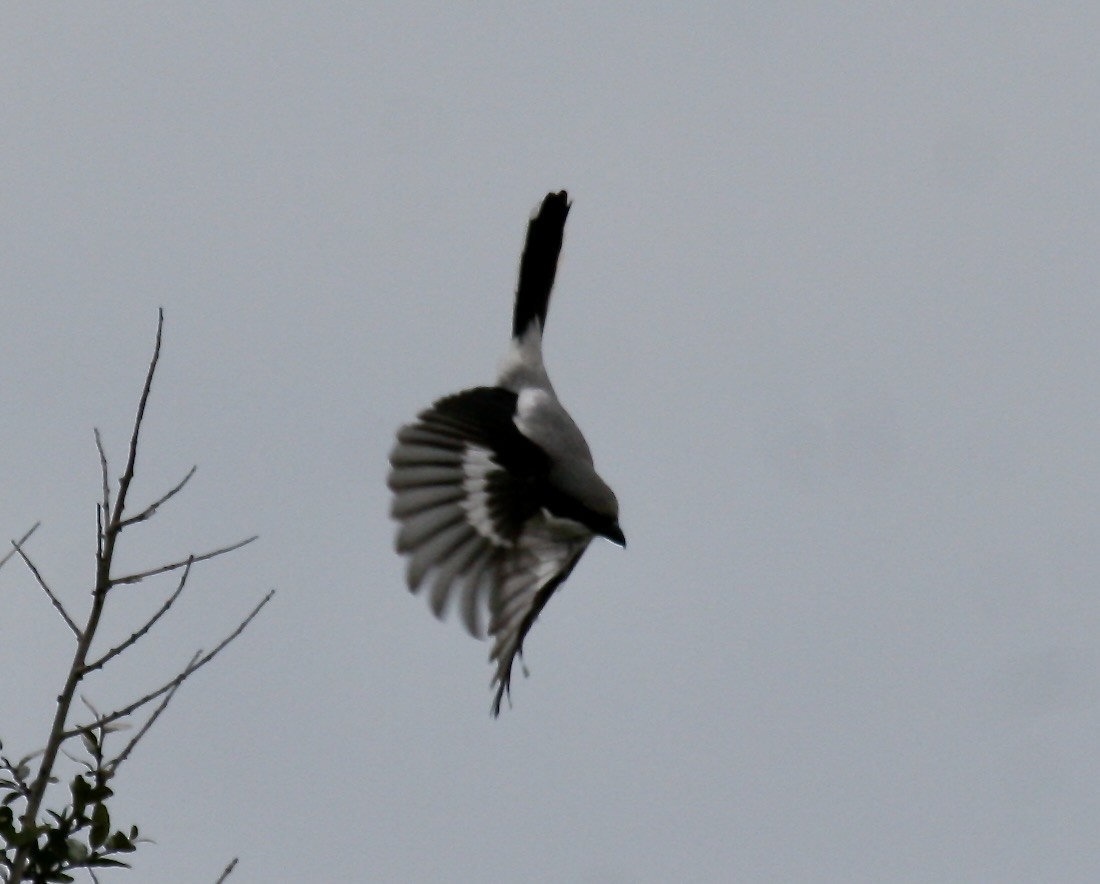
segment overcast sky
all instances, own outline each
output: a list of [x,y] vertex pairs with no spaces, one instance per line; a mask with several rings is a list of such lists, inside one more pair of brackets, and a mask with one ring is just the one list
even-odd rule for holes
[[[772,882],[1095,881],[1100,877],[1100,346],[1100,12],[1091,4],[824,5],[763,3],[712,5],[406,4],[9,5],[0,28],[0,466],[0,531],[13,538],[42,519],[29,550],[70,608],[85,611],[93,573],[98,427],[119,467],[161,305],[166,337],[133,496],[146,503],[199,464],[185,495],[123,540],[122,567],[144,567],[259,533],[262,539],[233,557],[195,569],[191,588],[155,635],[86,689],[106,709],[151,689],[227,632],[270,587],[279,594],[237,644],[187,685],[120,777],[114,814],[157,840],[137,853],[135,881],[209,882],[237,855],[233,884],[282,881]],[[597,541],[532,630],[512,709],[491,720],[488,649],[407,593],[387,511],[386,461],[394,430],[440,394],[491,381],[508,338],[514,279],[528,215],[549,189],[574,198],[546,337],[548,369],[620,499],[628,550]],[[0,737],[13,755],[42,744],[71,652],[71,636],[20,564],[0,570]],[[105,626],[105,641],[127,635],[173,585],[120,588]]]

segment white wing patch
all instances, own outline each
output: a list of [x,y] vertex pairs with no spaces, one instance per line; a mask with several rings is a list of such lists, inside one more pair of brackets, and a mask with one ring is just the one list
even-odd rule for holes
[[499,547],[512,547],[513,543],[498,532],[492,517],[488,479],[489,473],[502,469],[495,461],[491,450],[474,445],[468,445],[462,459],[464,497],[460,503],[466,514],[468,521],[480,535]]

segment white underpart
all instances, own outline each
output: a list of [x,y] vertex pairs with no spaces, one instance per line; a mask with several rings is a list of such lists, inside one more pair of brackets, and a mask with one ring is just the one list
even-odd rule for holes
[[496,530],[489,507],[489,497],[488,476],[490,472],[501,469],[493,459],[491,450],[469,444],[464,452],[462,464],[464,477],[463,482],[464,496],[460,503],[466,513],[467,519],[477,532],[497,546],[509,547],[513,544]]

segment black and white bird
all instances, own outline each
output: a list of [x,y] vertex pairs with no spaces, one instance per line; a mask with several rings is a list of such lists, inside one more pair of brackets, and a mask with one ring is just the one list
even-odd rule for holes
[[389,486],[394,493],[391,514],[400,524],[396,540],[397,552],[408,556],[407,583],[412,592],[426,591],[433,611],[440,618],[453,598],[468,631],[477,638],[484,636],[483,612],[488,611],[488,634],[494,639],[489,661],[495,663],[493,715],[499,715],[502,698],[508,694],[514,661],[522,653],[524,638],[551,596],[568,577],[593,538],[600,535],[624,547],[616,496],[595,470],[588,443],[555,394],[543,363],[541,343],[570,203],[566,191],[548,194],[529,223],[516,292],[511,346],[502,363],[496,386],[475,387],[441,399],[400,430],[390,458]]

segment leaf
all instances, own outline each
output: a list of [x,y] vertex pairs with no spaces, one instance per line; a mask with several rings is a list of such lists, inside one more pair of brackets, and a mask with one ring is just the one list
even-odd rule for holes
[[106,849],[110,851],[123,853],[136,851],[136,848],[132,839],[127,837],[122,831],[116,831],[106,842]]
[[82,742],[89,753],[94,756],[98,757],[99,753],[99,744],[97,738],[90,732],[86,731],[81,734]]
[[74,803],[79,804],[88,802],[92,787],[83,776],[78,774],[71,782],[70,787]]
[[12,837],[8,838],[8,841],[12,846],[19,847],[30,844],[36,841],[39,834],[39,828],[35,826],[28,826],[21,831],[14,833]]
[[90,867],[94,866],[130,868],[130,864],[123,861],[103,856],[97,855],[88,860],[85,865]]
[[93,848],[99,848],[105,843],[110,833],[110,818],[107,806],[103,802],[96,805],[92,815],[92,825],[89,839]]
[[91,788],[90,794],[90,800],[96,802],[102,802],[114,795],[113,790],[104,783],[100,783]]
[[71,861],[78,864],[84,862],[88,857],[90,852],[87,846],[83,842],[76,838],[69,838],[66,842],[67,857]]
[[10,807],[4,806],[0,808],[0,838],[11,845],[17,834],[17,831],[14,825],[14,813]]

